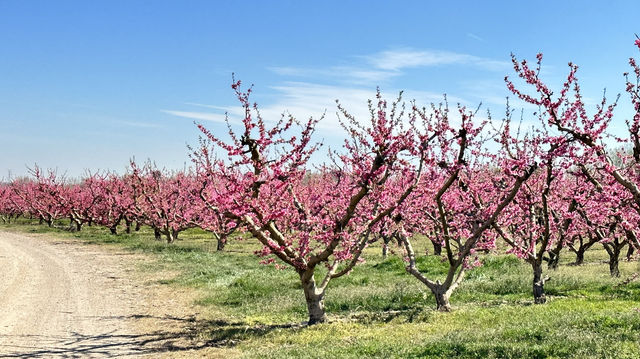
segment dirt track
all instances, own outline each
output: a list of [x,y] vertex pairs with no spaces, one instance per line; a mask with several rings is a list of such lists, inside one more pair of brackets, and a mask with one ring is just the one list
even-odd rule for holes
[[142,282],[131,275],[137,260],[135,255],[94,245],[85,245],[76,241],[55,239],[44,236],[31,236],[0,231],[0,358],[53,358],[158,357],[168,355],[180,357],[198,352],[191,344],[184,345],[190,320],[184,312],[178,317],[174,313],[160,314],[154,299],[153,286]]

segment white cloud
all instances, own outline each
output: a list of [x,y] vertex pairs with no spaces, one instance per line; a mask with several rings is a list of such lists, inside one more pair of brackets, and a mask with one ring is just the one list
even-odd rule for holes
[[499,61],[467,54],[437,50],[421,50],[410,48],[401,48],[389,50],[363,56],[356,56],[352,64],[339,66],[330,66],[317,68],[288,66],[276,67],[268,67],[270,71],[282,76],[329,80],[339,83],[347,83],[351,85],[363,85],[380,84],[404,74],[403,70],[413,68],[449,65],[461,65],[477,67],[489,71],[508,71],[510,64],[505,61]]
[[401,75],[401,72],[375,69],[365,67],[347,66],[335,66],[326,68],[309,68],[287,67],[270,67],[269,70],[279,75],[286,76],[310,78],[318,78],[331,79],[335,81],[353,84],[368,84],[384,82],[394,77]]
[[476,40],[484,42],[485,40],[479,36],[473,33],[467,33],[467,36]]
[[145,122],[131,121],[123,121],[117,120],[119,121],[114,121],[118,124],[119,124],[131,127],[142,128],[161,128],[164,126],[154,123]]
[[161,110],[161,112],[176,116],[178,117],[190,119],[204,121],[225,122],[225,115],[221,114],[205,112],[184,111],[166,110]]
[[[325,115],[324,119],[318,124],[318,131],[323,132],[320,136],[334,136],[339,126],[337,115],[336,99],[357,119],[365,123],[369,121],[368,100],[375,99],[375,88],[368,89],[301,82],[288,82],[271,88],[277,92],[278,102],[258,106],[264,121],[273,123],[280,119],[283,113],[290,114],[302,122],[311,117],[318,118]],[[201,121],[224,122],[225,117],[224,113],[176,110],[162,110],[162,112],[176,116]],[[408,103],[415,98],[420,106],[427,105],[432,102],[437,103],[443,101],[443,95],[426,91],[409,91],[404,92],[403,99]],[[229,120],[232,124],[241,122],[244,111],[240,106],[225,107],[202,104],[190,104],[194,106],[211,108],[221,110],[228,114]],[[383,95],[390,105],[397,97],[400,91],[395,90],[383,91]],[[472,107],[476,105],[461,98],[453,96],[448,96],[448,100],[451,104],[460,103]]]
[[[259,105],[260,112],[264,120],[272,123],[280,119],[284,113],[290,114],[302,122],[312,117],[326,116],[318,125],[318,137],[335,138],[344,136],[339,129],[337,113],[336,98],[356,119],[368,124],[370,115],[367,104],[369,99],[375,100],[375,85],[403,74],[403,70],[418,67],[449,65],[476,66],[486,70],[493,70],[498,67],[508,66],[508,62],[502,62],[470,55],[444,51],[419,50],[404,48],[379,52],[367,56],[351,57],[352,62],[345,65],[314,68],[284,66],[267,68],[272,72],[290,78],[304,78],[305,81],[293,81],[283,82],[270,88],[276,94],[269,98],[276,98],[275,102]],[[240,123],[245,111],[238,105],[224,106],[196,103],[184,103],[192,109],[180,109],[162,110],[167,114],[199,121],[224,122],[226,113],[232,125]],[[406,90],[403,97],[410,109],[409,102],[414,98],[419,106],[428,106],[431,102],[438,103],[443,101],[443,94],[434,92]],[[455,112],[455,104],[459,103],[470,108],[476,108],[477,102],[454,96],[447,96],[452,108],[452,116]],[[399,91],[388,86],[383,93],[389,104],[395,100]],[[193,107],[201,108],[195,111]]]
[[475,66],[493,71],[508,69],[509,63],[505,61],[499,61],[475,56],[471,55],[439,50],[418,50],[409,48],[383,51],[376,54],[364,56],[375,68],[393,71],[399,71],[405,68],[427,67],[431,66],[450,65],[466,65]]

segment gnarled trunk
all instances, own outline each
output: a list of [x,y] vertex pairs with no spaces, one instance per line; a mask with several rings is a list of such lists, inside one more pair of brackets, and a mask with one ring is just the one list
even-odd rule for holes
[[[588,234],[588,238],[587,242],[582,235],[578,235],[576,240],[571,244],[569,245],[569,249],[573,251],[576,255],[576,260],[570,265],[582,265],[584,262],[584,256],[586,251],[593,245],[598,242],[598,237],[592,234]],[[578,246],[576,249],[576,243]]]
[[450,303],[450,295],[452,294],[443,287],[441,286],[435,289],[431,289],[435,297],[436,303],[436,310],[443,312],[450,312],[452,309]]
[[546,301],[546,297],[544,293],[544,286],[546,279],[542,277],[542,264],[537,260],[533,260],[531,264],[533,268],[533,288],[534,304],[544,304]]
[[619,259],[622,249],[626,243],[624,242],[618,242],[618,238],[616,240],[609,243],[602,243],[609,256],[609,263],[610,275],[613,277],[620,277],[619,264]]
[[619,265],[619,258],[617,257],[611,257],[609,263],[610,275],[613,277],[618,277],[620,276]]
[[317,288],[313,273],[313,270],[308,270],[300,273],[301,282],[305,296],[309,315],[308,325],[326,322],[327,318],[324,306],[324,291]]

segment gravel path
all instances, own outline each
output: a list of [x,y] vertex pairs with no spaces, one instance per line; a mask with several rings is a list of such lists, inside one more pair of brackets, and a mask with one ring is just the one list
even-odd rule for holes
[[136,255],[112,250],[96,245],[86,245],[76,241],[55,239],[44,236],[32,236],[0,231],[0,358],[51,358],[160,357],[172,350],[171,345],[182,333],[157,330],[161,326],[153,325],[145,330],[139,325],[140,321],[161,323],[163,318],[150,315],[147,293],[143,284],[133,279],[132,273]]

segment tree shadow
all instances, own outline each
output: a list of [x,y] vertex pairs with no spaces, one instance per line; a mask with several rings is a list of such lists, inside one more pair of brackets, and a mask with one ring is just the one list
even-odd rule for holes
[[232,347],[244,340],[263,336],[275,330],[284,329],[299,329],[305,327],[305,323],[296,323],[272,325],[255,325],[240,321],[212,320],[201,320],[191,317],[185,318],[166,316],[162,317],[147,315],[115,316],[94,317],[95,320],[140,320],[149,319],[169,324],[167,330],[156,331],[143,334],[125,332],[117,330],[96,334],[88,334],[77,332],[71,332],[67,335],[57,336],[32,334],[24,335],[0,335],[0,358],[74,358],[97,357],[132,357],[167,352],[195,351],[213,347]]

